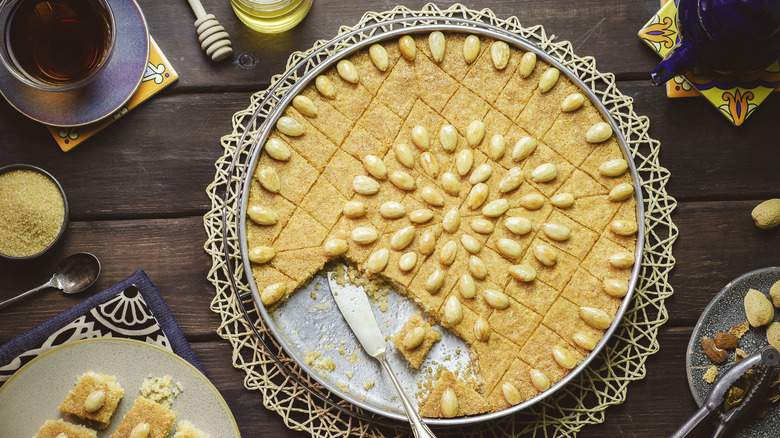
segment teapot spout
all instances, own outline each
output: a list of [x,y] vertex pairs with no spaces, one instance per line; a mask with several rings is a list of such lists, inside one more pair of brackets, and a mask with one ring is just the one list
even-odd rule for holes
[[650,73],[651,82],[655,85],[660,85],[665,83],[673,77],[690,70],[696,65],[697,59],[695,48],[691,45],[684,42],[678,43]]

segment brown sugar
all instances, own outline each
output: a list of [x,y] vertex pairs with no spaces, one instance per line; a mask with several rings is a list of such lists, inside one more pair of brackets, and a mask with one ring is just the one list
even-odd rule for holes
[[65,219],[65,206],[63,197],[57,185],[44,174],[29,169],[19,169],[0,174],[0,253],[13,257],[26,257],[40,253],[53,243],[63,226]]

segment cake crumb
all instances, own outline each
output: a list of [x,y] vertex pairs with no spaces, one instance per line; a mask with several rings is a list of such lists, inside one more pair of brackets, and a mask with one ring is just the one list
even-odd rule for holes
[[705,382],[709,383],[713,383],[715,380],[718,374],[718,370],[716,366],[712,365],[705,373],[702,378]]
[[351,379],[354,375],[354,370],[347,370],[345,373],[346,376]]
[[317,359],[322,355],[322,351],[314,351],[308,350],[306,351],[305,352],[304,361],[308,366],[312,366],[312,365],[316,359]]
[[375,381],[373,378],[372,380],[366,383],[365,383],[364,387],[367,391],[368,390],[374,387],[376,382]]
[[337,386],[342,392],[349,393],[349,384],[344,382],[338,382]]
[[158,403],[167,408],[170,408],[174,400],[183,390],[181,382],[173,382],[171,375],[165,375],[162,377],[155,377],[150,374],[147,379],[143,381],[140,391],[141,395],[147,399]]

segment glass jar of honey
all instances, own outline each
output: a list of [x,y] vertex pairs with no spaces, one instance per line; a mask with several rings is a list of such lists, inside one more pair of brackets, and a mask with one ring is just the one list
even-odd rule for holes
[[231,0],[232,7],[237,16],[249,27],[254,30],[265,33],[278,33],[290,29],[300,22],[306,15],[311,7],[313,0]]

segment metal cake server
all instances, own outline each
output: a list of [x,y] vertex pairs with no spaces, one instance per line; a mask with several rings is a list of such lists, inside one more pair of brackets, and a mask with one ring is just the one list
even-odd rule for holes
[[681,438],[686,436],[703,420],[720,411],[728,391],[735,382],[749,370],[755,367],[760,374],[757,380],[741,403],[721,415],[713,437],[725,436],[726,432],[733,426],[746,419],[761,402],[768,387],[776,365],[780,362],[780,354],[774,347],[766,346],[759,352],[740,361],[722,375],[709,391],[700,409],[673,434],[670,438]]
[[386,341],[377,323],[367,296],[362,287],[351,284],[347,282],[343,285],[337,283],[334,272],[328,272],[327,276],[330,289],[338,307],[349,326],[368,355],[378,360],[390,378],[399,395],[404,409],[411,425],[413,433],[416,438],[435,438],[434,434],[425,424],[409,398],[404,391],[391,368],[386,357]]

